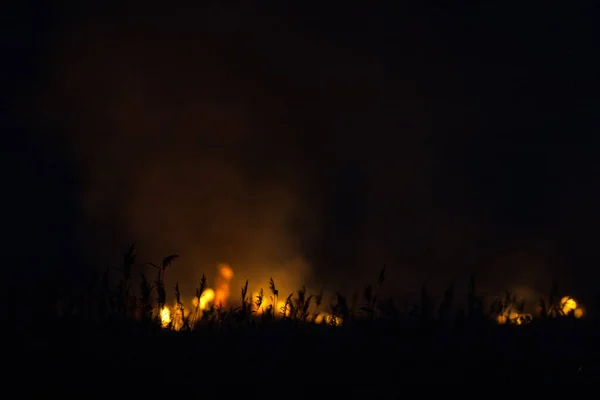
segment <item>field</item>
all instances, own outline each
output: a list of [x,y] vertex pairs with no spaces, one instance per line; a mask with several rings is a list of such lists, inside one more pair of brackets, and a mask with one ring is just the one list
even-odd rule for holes
[[[348,300],[339,293],[326,305],[322,293],[310,294],[303,288],[293,293],[280,296],[273,279],[266,291],[249,295],[247,283],[236,296],[226,286],[230,270],[224,265],[220,268],[221,281],[211,290],[203,277],[190,306],[183,303],[178,284],[170,294],[163,285],[164,275],[177,256],[168,256],[156,267],[156,279],[152,282],[144,276],[140,280],[138,292],[132,289],[131,282],[136,263],[133,245],[119,271],[110,271],[81,294],[59,302],[27,319],[18,313],[13,314],[17,346],[7,353],[15,375],[35,376],[38,384],[24,389],[41,392],[71,390],[84,385],[88,388],[168,389],[176,393],[224,393],[223,384],[255,384],[267,392],[277,387],[297,388],[316,383],[340,394],[357,384],[376,386],[367,392],[373,396],[400,392],[391,386],[408,383],[460,383],[510,386],[546,383],[592,383],[600,377],[598,340],[599,326],[570,296],[559,296],[556,286],[539,304],[535,315],[523,314],[523,305],[510,292],[486,306],[478,295],[472,278],[465,312],[457,312],[452,305],[455,300],[450,286],[437,306],[424,287],[418,306],[408,313],[399,311],[392,301],[379,294],[385,280],[385,270],[358,295]],[[117,276],[116,284],[111,284],[110,274]]]

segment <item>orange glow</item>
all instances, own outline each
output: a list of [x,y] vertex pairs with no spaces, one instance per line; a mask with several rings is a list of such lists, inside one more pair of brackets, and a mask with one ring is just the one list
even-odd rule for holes
[[531,322],[532,318],[531,314],[521,314],[514,311],[504,312],[501,314],[496,316],[495,320],[498,324],[502,325],[507,324],[511,324],[522,325]]
[[[256,313],[260,315],[264,313],[268,308],[268,307],[274,305],[268,295],[264,295],[260,308],[256,309]],[[285,304],[285,301],[278,301],[276,306],[274,310],[275,315],[281,315],[282,309]],[[259,292],[252,293],[252,299],[253,305],[255,308],[254,302],[258,296]],[[289,306],[288,311],[289,313]]]
[[267,297],[263,295],[262,301],[260,306],[257,310],[255,303],[259,295],[259,291],[254,291],[251,296],[250,301],[257,314],[263,314],[265,310],[268,306],[269,305],[269,301]]
[[[206,310],[211,302],[215,299],[215,292],[212,288],[209,288],[205,289],[200,298],[199,307],[200,310]],[[192,305],[194,308],[198,306],[198,299],[199,298],[195,297],[192,300]]]
[[574,297],[568,296],[563,296],[560,301],[560,307],[562,311],[565,315],[570,315],[571,312],[577,318],[582,318],[585,314],[585,310]]
[[[516,312],[511,307],[495,317],[495,321],[499,324],[511,324],[522,325],[531,322],[533,318],[531,314],[520,314]],[[561,315],[571,315],[571,313],[577,318],[582,318],[585,314],[584,308],[579,305],[576,299],[570,296],[564,296],[559,300],[558,308],[561,312]],[[548,311],[544,311],[544,307],[538,305],[535,310],[536,315],[542,317],[547,316],[543,314],[546,312],[548,315],[557,316],[554,312],[557,309],[552,308]]]
[[226,264],[221,264],[217,267],[219,268],[219,273],[217,277],[216,284],[215,295],[214,300],[216,305],[226,306],[228,299],[230,295],[230,286],[229,282],[233,277],[234,273],[230,266]]
[[[215,285],[215,289],[206,288],[199,299],[195,297],[191,300],[192,307],[184,309],[182,304],[176,303],[171,307],[165,306],[159,312],[162,327],[171,329],[176,331],[182,329],[190,315],[202,315],[196,313],[195,309],[203,311],[208,310],[211,305],[226,307],[230,297],[230,282],[234,275],[232,268],[226,264],[219,264]],[[285,300],[278,299],[276,292],[272,295],[264,292],[263,287],[267,285],[257,287],[258,289],[247,295],[246,299],[252,306],[252,311],[258,315],[264,314],[267,309],[272,308],[274,316],[279,319],[290,317],[290,306],[286,304]],[[518,305],[511,304],[503,306],[503,310],[493,318],[498,325],[522,325],[530,323],[533,319],[532,315],[515,311],[520,309]],[[576,318],[582,318],[585,314],[585,310],[573,297],[565,296],[560,299],[558,306],[561,313],[552,315],[572,315]],[[322,312],[313,305],[309,311],[307,320],[315,323],[339,326],[343,324],[342,318]],[[262,292],[262,300],[257,308],[257,301]],[[536,310],[541,313],[542,307],[538,306]],[[271,287],[270,291],[274,292],[276,290]]]
[[[334,318],[332,315],[325,313],[320,313],[315,320],[315,323],[320,324],[331,324],[334,322]],[[342,323],[342,318],[338,317],[339,318],[335,318],[335,325],[339,327]]]
[[201,310],[205,310],[208,306],[210,302],[212,302],[215,298],[215,293],[213,289],[208,288],[205,291],[202,295],[200,299],[200,308]]
[[532,321],[532,315],[530,314],[520,314],[516,320],[517,325],[521,325]]
[[[283,315],[283,310],[286,304],[285,301],[278,301],[277,304],[276,311],[276,315]],[[286,311],[286,315],[289,314],[289,306],[288,306]]]
[[573,298],[569,296],[564,296],[560,301],[560,305],[562,312],[566,315],[573,311],[577,309],[578,305],[577,301]]
[[[229,264],[218,264],[214,288],[205,288],[199,300],[196,296],[191,299],[191,307],[184,307],[184,303],[190,306],[190,299],[186,298],[186,302],[180,302],[180,296],[172,307],[164,306],[159,313],[162,327],[174,330],[189,329],[194,329],[199,317],[211,319],[215,314],[219,317],[226,314],[213,313],[212,306],[228,307],[231,301],[235,307],[240,305],[231,299],[230,282],[234,276],[233,270]],[[304,310],[297,310],[291,315],[290,305],[286,305],[286,301],[280,298],[281,289],[276,289],[272,280],[264,285],[256,286],[254,291],[248,293],[244,292],[245,304],[251,304],[250,312],[242,316],[263,315],[267,309],[271,308],[276,319],[296,318],[321,324],[340,326],[343,322],[341,317],[322,312],[315,302],[309,303],[311,307]],[[522,325],[530,323],[533,319],[532,315],[520,312],[524,307],[523,302],[518,303],[514,299],[500,303],[500,309],[491,315],[496,323],[500,325]],[[572,296],[563,296],[558,303],[553,303],[548,309],[542,304],[535,309],[540,314],[544,311],[545,316],[557,317],[561,315],[572,315],[576,318],[582,318],[585,314],[585,310]],[[302,302],[308,296],[312,299],[315,294],[307,293],[304,287],[296,293],[290,291],[284,298],[291,299],[293,305]],[[201,285],[205,287],[204,277]],[[268,287],[268,291],[264,291],[264,287]],[[247,284],[242,290],[248,289]],[[238,309],[249,311],[241,307]],[[205,314],[210,309],[210,313]]]
[[233,277],[233,271],[229,265],[225,264],[220,264],[219,267],[219,275],[228,281],[230,281]]

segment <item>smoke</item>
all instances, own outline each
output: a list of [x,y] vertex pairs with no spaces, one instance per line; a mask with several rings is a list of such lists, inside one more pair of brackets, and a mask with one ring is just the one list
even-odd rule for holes
[[[182,281],[182,290],[189,290],[204,272],[213,277],[218,263],[230,263],[235,273],[233,287],[246,278],[263,283],[273,275],[283,292],[296,289],[304,282],[335,290],[356,289],[356,281],[372,280],[384,263],[402,286],[414,286],[450,265],[459,276],[473,264],[463,264],[466,249],[477,240],[478,225],[450,208],[464,207],[456,179],[447,175],[443,150],[460,142],[464,132],[452,132],[451,142],[439,129],[458,124],[463,116],[447,105],[460,93],[444,71],[430,70],[435,63],[426,55],[431,46],[418,36],[410,35],[399,46],[411,62],[392,72],[368,47],[355,48],[312,34],[299,35],[283,21],[274,27],[271,19],[229,14],[214,17],[201,31],[194,20],[166,18],[92,19],[75,26],[55,44],[51,86],[42,102],[45,115],[61,126],[80,172],[82,243],[88,254],[105,254],[93,262],[104,265],[118,259],[118,251],[106,253],[106,247],[118,249],[125,243],[136,241],[143,256],[153,260],[174,252],[182,255],[166,278]],[[269,23],[270,30],[259,29]]]
[[[478,204],[461,175],[465,143],[477,127],[476,107],[463,91],[461,81],[442,52],[430,43],[420,28],[400,38],[384,52],[358,40],[302,31],[289,20],[227,11],[198,19],[179,15],[156,18],[94,18],[75,25],[53,43],[52,83],[41,102],[45,118],[60,127],[80,174],[80,239],[93,264],[102,266],[119,261],[121,246],[136,240],[142,258],[155,262],[167,254],[182,254],[167,274],[167,281],[179,281],[183,292],[190,292],[203,273],[214,279],[218,263],[228,263],[234,270],[233,289],[249,278],[251,292],[266,287],[269,277],[274,277],[281,293],[289,293],[305,283],[333,290],[355,290],[375,278],[382,265],[388,264],[388,277],[402,290],[417,290],[423,282],[435,281],[441,290],[449,281],[466,280],[469,274],[485,272],[491,285],[512,280],[525,262],[514,249],[516,263],[492,269],[507,250],[498,244],[484,205]],[[542,271],[537,254],[527,267],[532,280]],[[380,55],[391,51],[403,54],[395,63]]]
[[[232,60],[227,38],[200,34],[188,40],[172,33],[165,33],[158,25],[90,24],[72,29],[71,38],[56,43],[51,87],[44,98],[43,107],[46,116],[63,128],[71,155],[76,161],[80,175],[81,211],[81,241],[88,254],[107,255],[90,261],[100,264],[119,261],[115,256],[124,244],[136,240],[142,257],[150,261],[172,253],[183,255],[166,275],[184,282],[183,289],[190,289],[204,272],[213,277],[219,262],[229,263],[239,278],[268,279],[269,274],[284,274],[292,287],[309,277],[310,269],[302,254],[303,241],[318,229],[315,207],[308,192],[306,170],[297,166],[307,163],[302,158],[298,132],[290,125],[283,126],[276,121],[285,117],[285,109],[251,72]],[[106,254],[107,246],[116,250]]]

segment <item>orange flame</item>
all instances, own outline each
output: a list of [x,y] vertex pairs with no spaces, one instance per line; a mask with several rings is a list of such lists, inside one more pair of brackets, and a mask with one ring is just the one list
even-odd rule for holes
[[233,271],[229,265],[225,264],[220,264],[218,268],[219,268],[219,273],[216,280],[216,285],[214,301],[217,306],[226,306],[226,304],[230,294],[230,287],[229,283],[233,277]]
[[192,305],[194,308],[197,307],[202,311],[207,309],[210,303],[212,303],[215,298],[215,293],[213,289],[209,288],[205,289],[200,298],[199,303],[197,297],[192,298]]
[[563,296],[560,301],[560,306],[562,311],[565,315],[569,315],[571,312],[577,318],[583,317],[584,313],[583,309],[573,297],[569,296]]
[[169,324],[171,321],[171,315],[169,307],[164,306],[160,313],[161,319],[161,326],[164,328],[166,328]]

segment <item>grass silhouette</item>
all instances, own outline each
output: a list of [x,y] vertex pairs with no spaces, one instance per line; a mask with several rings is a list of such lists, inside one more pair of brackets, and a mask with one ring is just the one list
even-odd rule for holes
[[[540,299],[535,315],[523,314],[524,302],[508,291],[486,306],[473,277],[469,281],[465,311],[455,307],[456,294],[454,285],[448,285],[438,307],[426,287],[422,287],[419,303],[407,313],[397,308],[392,298],[383,295],[386,278],[385,266],[375,281],[349,298],[336,292],[328,306],[324,304],[324,292],[309,293],[304,286],[280,300],[275,280],[271,277],[267,293],[262,288],[254,296],[248,292],[248,280],[240,289],[239,304],[226,305],[210,300],[206,275],[202,275],[195,292],[193,307],[185,305],[177,282],[171,292],[164,285],[165,272],[177,260],[178,255],[165,256],[160,265],[146,263],[158,271],[153,283],[141,272],[138,291],[132,289],[132,278],[137,265],[136,247],[133,243],[124,255],[122,267],[106,271],[101,279],[94,280],[82,295],[73,295],[30,324],[15,322],[16,331],[23,346],[14,361],[16,365],[38,365],[53,382],[66,382],[68,374],[53,366],[58,359],[71,372],[92,367],[96,372],[89,379],[93,385],[98,373],[107,373],[122,384],[132,384],[155,377],[165,384],[181,387],[177,391],[200,390],[197,379],[211,379],[216,382],[256,383],[266,381],[273,385],[280,381],[325,381],[336,387],[362,382],[381,385],[393,383],[507,383],[516,381],[546,383],[586,383],[599,379],[597,339],[598,325],[593,318],[576,314],[575,299],[560,295],[554,283],[547,299]],[[169,306],[169,296],[174,298],[173,306]],[[111,285],[111,275],[118,280]]]

